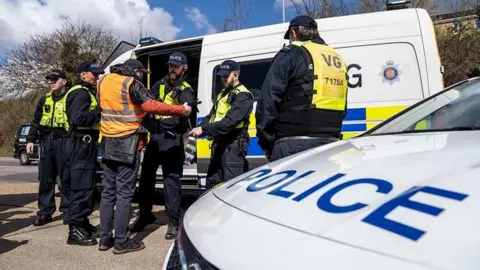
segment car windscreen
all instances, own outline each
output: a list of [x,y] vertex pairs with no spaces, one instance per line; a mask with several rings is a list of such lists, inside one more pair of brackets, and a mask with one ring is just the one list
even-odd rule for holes
[[426,99],[418,104],[397,115],[369,131],[365,133],[366,136],[371,135],[376,135],[423,132],[458,130],[471,130],[480,129],[480,90],[480,80],[472,80],[458,85],[438,94]]

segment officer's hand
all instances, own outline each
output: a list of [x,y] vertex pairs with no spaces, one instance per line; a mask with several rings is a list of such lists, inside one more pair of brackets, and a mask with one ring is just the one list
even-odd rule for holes
[[26,147],[26,150],[28,154],[33,154],[34,144],[35,143],[28,143]]
[[188,103],[185,103],[183,104],[185,111],[184,115],[186,116],[190,114],[192,110],[191,106],[188,105]]
[[193,128],[189,133],[189,136],[198,137],[202,135],[203,133],[203,131],[201,127],[197,127]]

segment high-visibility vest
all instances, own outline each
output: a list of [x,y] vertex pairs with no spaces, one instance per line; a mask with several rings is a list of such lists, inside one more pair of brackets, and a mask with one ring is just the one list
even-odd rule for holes
[[62,98],[57,101],[53,101],[52,92],[46,94],[45,102],[43,106],[42,117],[39,124],[41,126],[52,128],[63,128],[67,131],[69,127],[67,119],[66,110],[66,93]]
[[[252,93],[243,85],[239,84],[236,88],[232,90],[228,93],[226,93],[224,88],[216,97],[216,102],[214,105],[214,110],[215,114],[210,119],[210,123],[216,122],[222,120],[230,109],[231,107],[231,101],[237,94],[242,93],[247,93],[253,97]],[[235,128],[237,129],[242,128],[247,125],[249,120],[249,115],[245,120],[239,123]]]
[[101,133],[102,137],[121,137],[129,135],[135,132],[141,127],[143,117],[147,114],[145,113],[138,104],[133,103],[130,97],[130,87],[135,80],[133,77],[126,76],[114,73],[103,76],[97,88],[101,110]]
[[[303,82],[308,85],[313,79],[313,89],[305,89],[303,86],[303,90],[310,93],[294,93],[293,99],[297,95],[301,97],[312,95],[311,103],[293,107],[289,109],[296,110],[323,109],[337,111],[345,111],[347,99],[347,92],[348,86],[347,75],[347,69],[343,58],[332,48],[326,45],[318,44],[310,41],[302,42],[296,41],[291,43],[293,45],[305,48],[310,55],[313,63],[313,77],[309,80]],[[287,88],[286,95],[288,95],[289,90]]]
[[[82,90],[87,91],[90,97],[90,100],[89,111],[92,111],[96,109],[98,105],[96,98],[90,91],[89,89],[84,86],[80,85],[76,85],[71,88],[70,88],[65,96],[65,100],[67,100],[68,95],[75,91]],[[77,126],[75,127],[79,130],[99,130],[100,126],[100,123],[90,126],[86,127],[82,126]],[[67,128],[70,129],[70,126]],[[67,121],[68,123],[68,118]]]
[[423,121],[419,121],[415,126],[415,130],[424,130],[430,128],[430,126],[428,122],[426,121],[428,120],[421,120]]
[[[178,99],[178,95],[179,97],[181,91],[182,91],[186,88],[191,88],[191,87],[187,82],[183,81],[181,86],[176,88],[165,95],[165,92],[166,80],[162,80],[162,81],[159,88],[159,100],[162,100],[164,104],[175,105],[179,105]],[[155,115],[155,119],[160,120],[169,118],[173,116],[171,116]]]

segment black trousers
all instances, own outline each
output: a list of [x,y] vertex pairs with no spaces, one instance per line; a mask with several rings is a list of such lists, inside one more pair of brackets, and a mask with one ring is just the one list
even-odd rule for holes
[[63,135],[49,133],[51,134],[45,134],[40,143],[40,160],[38,166],[39,173],[38,174],[39,185],[38,196],[38,210],[37,215],[53,214],[56,208],[54,196],[56,179],[59,176],[61,185],[60,192],[61,199],[59,209],[59,211],[63,213],[65,220],[68,220],[69,216],[70,183],[68,181],[68,171],[65,167],[64,150],[66,139]]
[[227,181],[248,171],[249,169],[249,164],[246,158],[249,145],[249,140],[245,140],[242,144],[238,138],[231,143],[227,143],[215,141],[212,143],[210,163],[208,169],[206,181],[206,188],[209,189],[220,183]]
[[[98,134],[92,135],[82,135],[77,133],[68,138],[66,145],[66,162],[69,172],[70,185],[71,191],[69,212],[70,216],[70,227],[77,226],[84,226],[89,223],[88,216],[93,212],[95,201],[94,195],[95,189],[95,167],[97,159],[96,143],[98,139]],[[89,136],[91,137],[90,141],[84,136]]]
[[104,239],[112,237],[112,230],[115,229],[115,243],[120,244],[125,243],[129,238],[129,231],[128,227],[131,216],[131,206],[133,199],[140,162],[141,151],[137,151],[135,160],[133,164],[126,164],[121,162],[105,159],[102,160],[103,171],[104,178],[103,182],[104,188],[101,195],[100,210],[100,237]]
[[185,157],[184,146],[181,138],[173,139],[166,139],[163,134],[152,134],[146,150],[145,150],[139,186],[139,206],[141,215],[149,215],[152,211],[155,189],[156,175],[159,165],[162,165],[162,171],[164,182],[164,188],[165,210],[168,217],[174,219],[179,219],[181,215],[181,178],[183,175],[183,164]]
[[318,139],[297,139],[295,140],[289,140],[276,143],[273,148],[272,153],[272,162],[282,158],[316,147],[327,144],[328,142],[324,140]]

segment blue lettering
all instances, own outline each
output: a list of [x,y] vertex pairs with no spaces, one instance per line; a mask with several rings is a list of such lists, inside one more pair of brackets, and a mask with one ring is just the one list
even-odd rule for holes
[[267,193],[268,194],[285,198],[288,198],[296,193],[293,192],[284,190],[282,189],[301,179],[315,172],[316,171],[309,171],[283,184],[278,187]]
[[[246,190],[250,192],[253,192],[262,190],[278,184],[294,175],[297,172],[294,170],[286,170],[288,171],[284,171],[273,174],[265,177],[249,185]],[[273,177],[274,176],[281,175],[284,174],[286,175],[282,178],[272,183],[265,185],[266,186],[257,187],[255,186],[269,178]]]
[[228,186],[226,189],[228,189],[240,182],[250,181],[255,179],[258,178],[263,177],[263,176],[268,174],[272,172],[272,170],[270,169],[262,169],[264,170],[260,170],[254,173],[249,175],[249,176],[243,178]]
[[302,193],[294,198],[292,199],[295,201],[299,202],[301,201],[313,193],[317,191],[323,187],[331,183],[344,176],[346,175],[344,174],[339,173],[331,177],[324,181],[319,183],[311,188]]
[[416,193],[422,192],[459,201],[465,199],[468,195],[442,189],[426,186],[424,187],[415,187],[395,198],[387,202],[367,216],[362,221],[415,241],[417,241],[425,232],[425,231],[388,219],[385,216],[387,215],[399,206],[401,206],[437,217],[444,209],[422,203],[409,200]]
[[322,210],[331,213],[345,213],[355,211],[367,206],[367,204],[361,203],[357,203],[347,206],[340,206],[334,205],[331,201],[332,197],[337,193],[342,190],[348,187],[359,184],[371,184],[377,186],[377,193],[388,194],[392,190],[393,186],[392,184],[384,180],[371,178],[366,178],[362,179],[358,179],[343,183],[333,188],[324,194],[318,199],[317,203],[317,207]]

